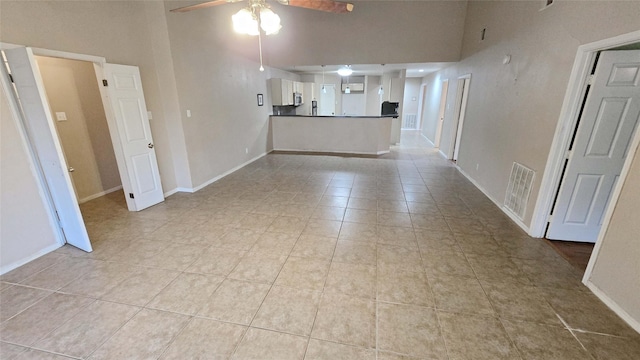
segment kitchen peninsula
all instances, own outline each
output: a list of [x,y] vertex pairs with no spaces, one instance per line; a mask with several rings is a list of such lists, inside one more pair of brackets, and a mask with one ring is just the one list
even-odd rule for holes
[[392,117],[368,116],[313,116],[295,115],[291,116],[273,115],[270,117],[272,130],[273,150],[278,151],[322,152],[333,153],[342,153],[372,155],[379,155],[389,153]]

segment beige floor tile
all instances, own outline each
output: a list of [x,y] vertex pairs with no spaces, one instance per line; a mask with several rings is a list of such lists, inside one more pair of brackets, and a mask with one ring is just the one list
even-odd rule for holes
[[16,345],[3,342],[0,342],[0,358],[4,360],[11,360],[15,359],[18,355],[26,351],[27,349],[28,348]]
[[438,216],[442,216],[436,204],[432,201],[424,201],[420,202],[414,201],[407,201],[408,210],[410,214],[421,214]]
[[203,306],[197,315],[223,321],[247,325],[251,323],[252,320],[270,289],[269,285],[226,279],[218,288]]
[[[375,199],[361,198],[355,197],[351,197],[348,202],[347,207],[347,208],[363,210],[374,210],[374,211],[378,209],[377,200]],[[357,193],[360,191],[354,191]]]
[[416,239],[419,249],[423,252],[428,252],[432,250],[449,251],[462,251],[457,242],[455,237],[452,232],[448,231],[444,232],[432,231],[419,229],[415,231]]
[[118,331],[106,342],[91,355],[90,359],[94,360],[101,359],[136,359],[157,358],[170,343],[175,336],[182,330],[189,320],[189,317],[173,313],[147,309],[143,309],[138,313]]
[[40,257],[9,272],[0,276],[0,280],[5,282],[18,283],[35,274],[49,267],[62,260],[66,259],[66,256],[55,253],[50,253]]
[[378,216],[377,210],[364,210],[351,208],[347,208],[346,213],[345,211],[344,221],[348,222],[370,224],[377,224],[377,214]]
[[555,257],[550,259],[548,258],[534,260],[526,259],[512,259],[535,286],[546,287],[572,289],[584,291],[586,289],[581,281],[583,274],[565,260]]
[[193,318],[185,328],[184,328],[159,359],[165,360],[174,359],[178,360],[187,359],[220,359],[227,358],[231,355],[242,338],[247,328],[244,326],[220,322],[213,320],[198,318]]
[[317,291],[322,291],[324,286],[329,268],[330,262],[326,260],[320,260],[305,258],[299,258],[291,256],[287,260],[275,282],[276,285],[287,286],[302,289],[307,289]]
[[33,349],[29,349],[17,355],[14,359],[19,360],[69,360],[70,358],[63,356],[47,352],[37,350]]
[[636,336],[640,339],[637,332],[636,332],[593,294],[589,292],[575,290],[546,288],[541,288],[540,293],[549,303],[553,309],[571,328],[576,329],[613,335],[624,336]]
[[376,267],[368,265],[332,262],[325,286],[325,292],[335,292],[347,295],[374,299],[376,296]]
[[307,224],[302,234],[305,235],[312,235],[328,237],[337,238],[339,234],[342,223],[341,221],[328,220],[318,219],[311,219]]
[[379,269],[390,270],[392,269],[419,272],[423,272],[424,271],[420,252],[416,248],[414,249],[398,246],[378,245],[377,250],[377,265]]
[[430,286],[429,286],[426,275],[422,272],[418,272],[408,271],[396,268],[384,269],[379,268],[377,276],[377,299],[380,301],[434,307],[434,301]]
[[489,234],[488,230],[484,227],[483,223],[476,219],[471,217],[462,218],[452,217],[444,217],[451,229],[454,233],[463,234]]
[[262,360],[267,359],[290,360],[296,360],[303,359],[306,347],[308,342],[307,338],[303,337],[254,328],[250,328],[235,352],[231,359],[241,360]]
[[305,219],[310,219],[316,207],[305,204],[296,204],[290,203],[282,208],[281,212],[281,216],[288,216],[300,218]]
[[248,252],[241,260],[232,272],[227,276],[233,279],[273,284],[287,258],[285,255],[281,255],[257,252]]
[[408,209],[406,201],[400,200],[380,200],[377,205],[379,211],[388,212],[393,212],[408,213]]
[[556,313],[548,304],[539,288],[528,286],[519,286],[510,284],[490,283],[482,282],[482,286],[490,300],[498,315],[502,318],[518,319],[533,322],[550,324],[555,325],[561,325]]
[[284,332],[292,334],[308,336],[311,331],[318,307],[321,295],[321,292],[311,291],[278,286],[274,286],[270,291],[250,326],[266,329]]
[[435,298],[436,309],[459,313],[490,315],[496,314],[486,294],[477,279],[468,277],[458,277],[443,275],[429,277],[429,281]]
[[337,241],[335,238],[310,235],[301,235],[290,254],[292,256],[319,259],[323,259],[330,260],[333,256]]
[[446,232],[451,231],[447,223],[443,217],[439,215],[427,214],[413,213],[410,215],[412,222],[412,224],[415,229],[422,229],[426,230],[442,232]]
[[291,251],[296,243],[298,236],[282,233],[275,233],[267,232],[259,236],[258,240],[251,249],[252,252],[257,252],[268,253],[278,255],[288,255]]
[[350,241],[343,241],[341,240],[337,242],[334,254],[333,261],[368,265],[376,265],[377,260],[377,247],[375,243],[369,243]]
[[377,241],[379,244],[401,246],[413,249],[418,249],[415,232],[412,228],[399,227],[379,226],[378,229],[378,239]]
[[492,236],[475,234],[457,234],[456,237],[457,243],[464,253],[469,254],[474,254],[490,256],[508,257],[510,253],[503,247],[499,245],[497,241],[494,240]]
[[272,223],[267,230],[268,232],[272,232],[283,233],[298,236],[302,233],[309,219],[304,218],[279,216]]
[[11,286],[0,293],[0,323],[14,316],[52,293],[52,291],[32,288],[23,286],[15,285],[16,286]]
[[176,312],[189,315],[194,315],[198,312],[224,279],[224,277],[207,275],[183,273],[174,280],[157,295],[146,307],[162,310]]
[[640,359],[640,339],[636,336],[633,338],[626,338],[598,335],[600,334],[584,333],[577,332],[576,335],[580,341],[596,360],[607,360],[611,359],[622,360],[635,360]]
[[52,290],[57,290],[68,284],[79,277],[83,274],[100,268],[105,265],[104,261],[83,259],[79,258],[66,257],[55,264],[21,281],[21,284]]
[[376,243],[378,236],[378,228],[376,224],[364,224],[347,222],[345,221],[342,225],[339,236],[339,240],[356,241],[361,242]]
[[313,206],[317,205],[320,201],[322,194],[314,193],[305,193],[304,192],[297,194],[291,201],[291,203],[298,204],[303,204]]
[[176,244],[172,244],[152,257],[141,261],[140,265],[160,268],[170,270],[183,271],[191,265],[201,256],[205,249],[205,247],[197,245]]
[[378,211],[378,216],[377,223],[382,226],[399,227],[412,228],[412,224],[410,215],[408,213],[402,212]]
[[343,221],[345,212],[345,209],[340,207],[332,207],[320,206],[315,208],[311,216],[312,219],[319,219],[337,221]]
[[390,352],[378,351],[377,354],[377,359],[380,360],[428,360],[424,358],[420,358],[406,355],[392,353]]
[[261,232],[266,231],[268,227],[272,224],[276,217],[277,216],[272,215],[262,214],[249,213],[240,220],[236,226],[240,228],[255,230]]
[[374,350],[351,346],[313,339],[311,339],[309,343],[304,360],[376,360],[376,354]]
[[478,278],[478,279],[490,282],[494,282],[507,283],[517,285],[531,285],[531,282],[524,272],[509,258],[505,257],[471,254],[466,254],[467,259]]
[[336,294],[330,294],[324,293],[322,299],[311,335],[312,338],[353,345],[367,348],[371,348],[375,346],[375,305],[373,301]]
[[550,360],[580,360],[589,359],[589,354],[585,351],[577,340],[573,337],[569,331],[561,327],[522,322],[510,321],[503,320],[502,322],[508,334],[518,349],[521,355],[523,360],[537,360],[541,359]]
[[[333,186],[331,183],[327,188],[324,194],[326,195],[333,196],[349,197],[351,192],[350,184],[349,187],[337,186]],[[341,185],[345,185],[347,184],[343,184]]]
[[133,305],[142,306],[146,304],[152,299],[163,289],[181,273],[168,270],[149,268],[140,268],[136,273],[126,279],[106,294],[100,299]]
[[51,331],[56,328],[63,322],[71,318],[85,307],[92,303],[95,300],[84,297],[55,293],[48,296],[14,317],[0,324],[0,340],[9,342],[20,345],[29,346],[42,338]]
[[184,271],[188,272],[226,276],[232,271],[244,256],[246,253],[245,251],[223,248],[211,247],[204,251],[204,253],[188,268]]
[[378,349],[388,351],[414,356],[423,357],[430,359],[447,359],[445,344],[439,329],[438,322],[435,311],[428,308],[394,304],[378,303]]
[[216,247],[228,248],[230,249],[246,251],[250,249],[257,241],[261,233],[261,232],[253,230],[247,229],[232,229],[219,239],[215,241],[212,245]]
[[440,312],[439,311],[438,316],[444,338],[446,343],[449,359],[462,360],[488,360],[511,359],[521,359],[517,351],[513,345],[499,320],[492,317],[480,317]]
[[50,333],[44,338],[36,343],[34,347],[44,350],[66,355],[84,358],[88,356],[138,312],[140,308],[132,306],[114,303],[100,301],[96,301],[83,309],[77,314]]
[[102,266],[91,270],[59,290],[62,292],[82,295],[90,297],[99,298],[105,295],[123,281],[137,273],[141,269],[127,264],[107,262]]
[[323,195],[318,205],[321,206],[339,207],[346,208],[349,198],[350,197],[340,196]]

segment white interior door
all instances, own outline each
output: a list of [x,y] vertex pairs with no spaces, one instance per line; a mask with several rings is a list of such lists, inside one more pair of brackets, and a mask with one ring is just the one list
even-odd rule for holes
[[104,75],[108,82],[104,89],[111,105],[112,114],[115,124],[109,123],[110,130],[118,163],[126,199],[129,210],[138,211],[164,201],[164,197],[159,172],[140,75],[138,67],[112,64],[104,64]]
[[55,127],[38,67],[31,48],[17,48],[5,51],[24,117],[25,126],[28,136],[38,158],[59,222],[66,242],[90,253],[92,248],[80,210],[59,140],[55,131]]
[[628,152],[629,144],[640,117],[640,51],[606,51],[601,53],[589,93],[585,104],[567,166],[559,191],[546,237],[550,239],[590,242],[596,241],[612,191],[618,179]]
[[454,150],[452,159],[456,162],[458,158],[460,145],[466,111],[470,78],[462,78],[458,80],[458,85],[461,90],[457,126],[456,136],[454,144]]
[[439,110],[435,136],[434,146],[439,149],[441,139],[445,113],[446,109],[447,96],[448,92],[448,80],[444,80],[442,83],[442,89],[441,93]]
[[323,84],[324,90],[321,89],[320,95],[319,114],[321,116],[330,116],[335,115],[336,101],[335,99],[336,97],[335,85],[331,84],[332,85]]

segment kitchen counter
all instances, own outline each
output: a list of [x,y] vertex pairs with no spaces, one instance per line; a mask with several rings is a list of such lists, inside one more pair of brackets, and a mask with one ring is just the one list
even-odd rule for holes
[[342,153],[373,155],[381,155],[389,152],[391,131],[392,117],[370,116],[308,116],[302,115],[294,116],[274,115],[270,117],[274,151],[288,151]]

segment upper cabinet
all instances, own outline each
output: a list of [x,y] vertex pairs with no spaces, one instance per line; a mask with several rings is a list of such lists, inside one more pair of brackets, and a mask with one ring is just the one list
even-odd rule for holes
[[270,79],[271,85],[271,90],[272,106],[280,106],[293,105],[294,82],[286,79],[273,78]]
[[300,82],[293,82],[294,87],[294,91],[292,92],[303,94],[304,92],[304,83]]

